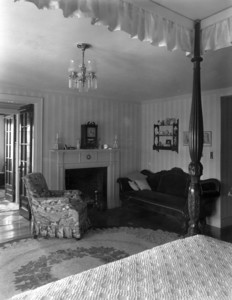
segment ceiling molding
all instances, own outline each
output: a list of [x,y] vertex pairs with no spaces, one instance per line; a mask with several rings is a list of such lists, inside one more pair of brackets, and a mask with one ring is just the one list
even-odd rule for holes
[[201,23],[201,27],[202,29],[217,23],[228,18],[232,17],[232,7],[231,7],[227,9],[219,12],[207,18],[202,20]]

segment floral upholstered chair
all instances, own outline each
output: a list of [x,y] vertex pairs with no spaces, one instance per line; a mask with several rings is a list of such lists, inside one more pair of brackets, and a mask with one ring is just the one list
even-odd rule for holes
[[26,188],[31,214],[31,232],[34,237],[40,236],[47,237],[58,237],[75,238],[80,239],[83,233],[91,226],[87,214],[87,203],[83,201],[83,200],[80,190],[73,190],[55,191],[49,190],[43,174],[39,173],[31,173],[22,178]]

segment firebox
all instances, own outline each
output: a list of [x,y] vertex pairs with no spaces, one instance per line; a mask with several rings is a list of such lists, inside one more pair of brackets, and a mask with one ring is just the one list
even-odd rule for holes
[[72,189],[77,189],[81,191],[89,200],[89,201],[101,206],[102,210],[107,208],[107,167],[95,167],[93,168],[89,168],[67,169],[65,171],[65,187],[67,190]]

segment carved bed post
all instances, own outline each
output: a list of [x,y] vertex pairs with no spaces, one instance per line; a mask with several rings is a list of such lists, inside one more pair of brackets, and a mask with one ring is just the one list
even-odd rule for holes
[[200,21],[196,21],[195,26],[194,51],[194,57],[192,58],[193,66],[193,79],[192,102],[189,127],[189,150],[191,159],[191,163],[189,165],[189,172],[191,179],[188,195],[188,206],[189,214],[190,218],[188,231],[188,235],[193,235],[199,233],[199,227],[198,227],[200,211],[200,176],[202,175],[203,167],[200,161],[201,159],[203,147],[203,118],[202,114],[201,93],[200,66],[202,59],[200,55]]

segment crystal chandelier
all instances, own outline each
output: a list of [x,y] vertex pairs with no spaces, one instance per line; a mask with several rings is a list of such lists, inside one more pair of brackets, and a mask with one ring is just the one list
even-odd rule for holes
[[94,66],[90,60],[88,60],[87,65],[88,66],[85,65],[84,58],[85,50],[91,47],[91,45],[86,43],[77,43],[77,48],[81,49],[82,53],[82,61],[80,65],[79,65],[77,69],[75,68],[75,64],[73,60],[70,61],[69,70],[68,68],[69,76],[69,88],[73,89],[77,89],[81,92],[83,91],[87,91],[90,89],[97,89],[97,81],[96,70],[94,70]]

